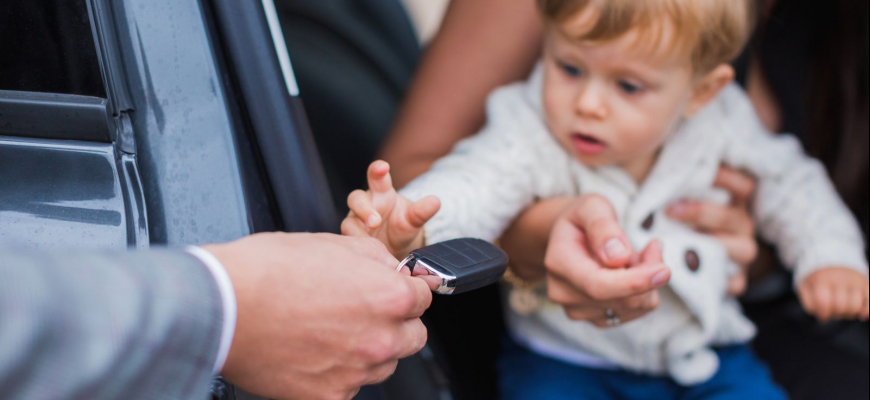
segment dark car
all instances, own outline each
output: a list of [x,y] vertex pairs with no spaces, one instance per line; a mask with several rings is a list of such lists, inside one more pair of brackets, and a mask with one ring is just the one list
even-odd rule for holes
[[[191,245],[229,241],[261,231],[336,232],[339,222],[307,121],[272,0],[6,0],[0,7],[0,240],[34,248],[145,248],[156,245]],[[404,363],[396,378],[378,390],[391,399],[451,399],[433,365],[419,358]],[[217,380],[214,398],[252,398]]]

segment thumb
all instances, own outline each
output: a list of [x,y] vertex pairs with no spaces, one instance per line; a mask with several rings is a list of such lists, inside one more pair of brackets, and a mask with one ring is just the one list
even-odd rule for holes
[[429,196],[413,204],[408,208],[406,217],[411,226],[417,229],[421,228],[440,210],[441,204],[439,199],[433,196]]
[[603,269],[596,271],[593,284],[598,287],[602,298],[609,300],[621,299],[647,293],[659,289],[669,282],[671,275],[670,269],[662,264],[643,264],[638,266],[626,269]]
[[641,254],[640,259],[640,264],[663,264],[663,248],[662,243],[658,240],[654,240],[648,244]]

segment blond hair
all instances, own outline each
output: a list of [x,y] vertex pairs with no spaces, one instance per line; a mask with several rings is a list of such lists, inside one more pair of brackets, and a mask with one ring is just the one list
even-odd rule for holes
[[752,0],[537,0],[540,11],[549,23],[563,23],[593,6],[596,13],[596,23],[577,40],[588,42],[606,42],[638,29],[641,40],[653,41],[644,44],[660,45],[664,29],[663,24],[669,24],[674,28],[675,34],[668,44],[670,50],[683,52],[690,55],[694,71],[700,74],[707,73],[720,65],[731,61],[739,55],[751,35],[755,20],[755,10]]

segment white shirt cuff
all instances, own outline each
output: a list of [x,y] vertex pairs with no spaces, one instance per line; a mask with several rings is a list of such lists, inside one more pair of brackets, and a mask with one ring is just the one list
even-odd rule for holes
[[222,329],[218,355],[213,371],[216,375],[220,373],[226,361],[233,339],[236,326],[237,316],[237,302],[232,282],[226,270],[219,260],[207,251],[199,247],[188,247],[186,251],[201,261],[209,270],[213,276],[217,284],[221,296],[223,308],[223,325]]

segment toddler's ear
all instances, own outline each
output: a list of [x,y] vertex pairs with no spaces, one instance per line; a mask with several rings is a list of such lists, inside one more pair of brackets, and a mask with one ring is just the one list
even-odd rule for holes
[[724,64],[719,66],[709,73],[700,78],[695,82],[692,95],[687,106],[684,111],[683,116],[687,118],[692,117],[701,110],[718,95],[720,91],[733,81],[735,74],[734,70],[730,65]]

